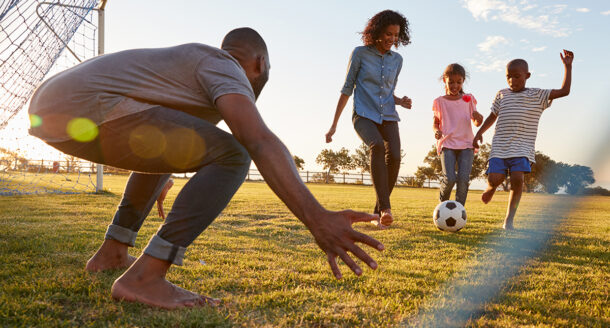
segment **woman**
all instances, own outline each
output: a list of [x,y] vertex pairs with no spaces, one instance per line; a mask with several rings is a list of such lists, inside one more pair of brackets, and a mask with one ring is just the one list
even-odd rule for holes
[[377,200],[374,212],[381,217],[374,223],[383,230],[393,222],[389,197],[397,178],[400,166],[400,140],[398,126],[399,117],[395,107],[399,105],[411,109],[411,100],[407,96],[400,98],[395,96],[394,91],[402,65],[402,56],[391,50],[392,46],[406,45],[410,43],[409,26],[407,19],[400,13],[386,9],[372,17],[362,33],[363,46],[356,47],[352,53],[349,64],[347,76],[338,102],[332,126],[326,135],[326,143],[331,142],[340,116],[350,96],[354,93],[353,123],[356,131],[362,140],[370,148],[371,165],[370,170]]

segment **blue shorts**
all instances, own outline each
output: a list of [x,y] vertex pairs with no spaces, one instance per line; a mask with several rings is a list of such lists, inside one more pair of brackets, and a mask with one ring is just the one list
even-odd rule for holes
[[512,172],[520,172],[531,173],[531,165],[529,159],[526,157],[514,157],[505,159],[499,158],[491,158],[488,163],[488,168],[485,174],[494,173],[498,173],[506,175],[510,174]]

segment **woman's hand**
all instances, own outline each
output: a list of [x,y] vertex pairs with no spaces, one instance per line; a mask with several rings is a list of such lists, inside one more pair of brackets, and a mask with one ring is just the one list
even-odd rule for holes
[[336,130],[336,127],[333,125],[326,134],[326,143],[328,143],[332,142],[332,137],[334,134]]
[[406,96],[405,96],[401,98],[399,102],[399,105],[405,108],[410,109],[412,108],[412,100]]

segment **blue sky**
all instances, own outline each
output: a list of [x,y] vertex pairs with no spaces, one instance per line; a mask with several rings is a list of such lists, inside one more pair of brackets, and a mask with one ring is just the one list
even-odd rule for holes
[[[322,170],[315,162],[316,155],[324,148],[339,149],[344,146],[352,151],[361,144],[351,124],[351,99],[340,119],[333,143],[325,144],[324,135],[330,126],[346,71],[349,56],[354,47],[361,45],[360,32],[370,17],[381,10],[390,9],[403,13],[411,23],[412,44],[395,49],[405,58],[396,91],[397,96],[406,95],[413,99],[413,110],[399,108],[401,141],[406,156],[400,174],[407,175],[414,173],[433,143],[431,104],[433,99],[441,95],[444,88],[438,79],[447,63],[458,62],[465,66],[470,76],[465,85],[466,91],[473,93],[479,102],[478,109],[484,116],[488,115],[491,102],[497,90],[507,87],[503,70],[507,61],[514,58],[524,58],[529,62],[532,75],[526,86],[545,88],[561,88],[564,70],[558,54],[563,48],[574,51],[572,92],[567,98],[557,99],[541,118],[536,148],[557,161],[592,166],[596,176],[596,184],[610,189],[609,105],[607,96],[610,85],[608,64],[610,21],[610,2],[593,0],[572,1],[494,0],[388,1],[128,1],[109,0],[106,9],[106,53],[132,48],[169,46],[190,42],[198,42],[218,46],[226,32],[237,27],[248,26],[257,30],[267,42],[272,66],[269,81],[256,104],[269,127],[282,139],[292,153],[304,159],[307,170]],[[484,141],[491,141],[493,127],[484,136]]]

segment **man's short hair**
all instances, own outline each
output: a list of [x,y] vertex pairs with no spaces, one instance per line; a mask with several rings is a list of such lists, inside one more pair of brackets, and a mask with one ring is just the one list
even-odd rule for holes
[[221,47],[223,49],[240,47],[241,48],[249,48],[253,51],[257,53],[267,53],[267,48],[265,42],[258,32],[251,28],[245,27],[241,27],[243,28],[238,28],[231,31],[225,36],[222,42]]

